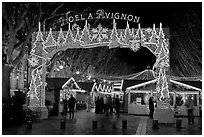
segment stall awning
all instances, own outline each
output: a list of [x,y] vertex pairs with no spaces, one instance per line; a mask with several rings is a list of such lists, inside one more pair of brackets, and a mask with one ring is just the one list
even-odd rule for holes
[[175,80],[171,80],[169,81],[173,83],[184,87],[190,89],[201,91],[202,87],[202,82],[200,81],[187,81],[181,80],[183,81]]
[[148,85],[149,84],[154,83],[158,80],[156,79],[148,81],[146,81],[142,82],[132,86],[128,87],[127,86],[127,90],[135,89],[136,88]]
[[122,89],[124,92],[127,88],[131,89],[129,88],[137,88],[137,87],[146,85],[152,83],[156,82],[156,79],[152,80],[124,80],[123,83]]

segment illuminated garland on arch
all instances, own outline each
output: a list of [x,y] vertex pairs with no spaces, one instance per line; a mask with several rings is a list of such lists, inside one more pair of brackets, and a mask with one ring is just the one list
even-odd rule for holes
[[[27,96],[30,96],[30,106],[44,106],[44,101],[45,89],[43,89],[45,84],[45,79],[42,79],[46,72],[46,69],[42,69],[46,67],[46,62],[48,62],[51,57],[61,50],[65,50],[69,48],[90,48],[103,46],[107,46],[110,48],[120,47],[121,48],[129,48],[136,52],[139,48],[141,46],[148,48],[157,58],[155,63],[153,67],[156,71],[158,83],[157,90],[160,95],[160,99],[169,97],[168,84],[166,76],[166,71],[169,66],[169,55],[168,44],[166,43],[166,39],[161,25],[160,23],[159,34],[158,36],[154,24],[153,29],[148,28],[147,30],[141,28],[139,23],[138,28],[131,30],[127,21],[127,26],[125,30],[117,30],[116,23],[113,19],[113,30],[106,29],[105,31],[101,25],[97,28],[92,30],[95,34],[91,33],[91,28],[88,27],[87,21],[85,21],[85,26],[83,30],[81,36],[79,28],[77,28],[77,32],[73,33],[69,23],[69,27],[65,37],[61,28],[58,34],[57,40],[55,40],[53,36],[52,29],[50,29],[49,33],[45,41],[43,39],[43,35],[40,29],[40,22],[39,27],[35,41],[33,44],[34,45],[31,51],[31,57],[28,59],[30,64],[33,68],[31,75],[32,79],[31,78],[30,89]],[[34,98],[37,102],[41,102],[38,105],[34,103]],[[149,33],[145,38],[144,32]],[[92,39],[97,39],[99,36],[100,40],[95,41]],[[104,87],[100,87],[100,91],[106,88]],[[42,81],[40,82],[35,81],[38,75],[38,81]],[[98,35],[102,35],[102,29],[103,31],[103,37]],[[106,89],[107,92],[111,89]],[[135,30],[136,30],[136,34],[134,34]],[[96,88],[99,90],[99,87]],[[120,34],[120,36],[117,35]]]

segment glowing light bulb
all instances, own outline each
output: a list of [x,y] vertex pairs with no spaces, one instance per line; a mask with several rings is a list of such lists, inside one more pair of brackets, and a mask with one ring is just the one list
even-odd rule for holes
[[65,67],[62,65],[60,65],[59,68],[62,69]]
[[79,74],[81,73],[78,71],[76,71],[77,76]]

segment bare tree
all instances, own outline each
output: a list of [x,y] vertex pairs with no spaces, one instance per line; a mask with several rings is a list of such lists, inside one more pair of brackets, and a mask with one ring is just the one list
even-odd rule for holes
[[64,3],[22,3],[18,2],[20,3],[2,3],[2,44],[4,60],[6,58],[8,59],[3,61],[3,81],[2,94],[3,98],[9,98],[10,96],[10,74],[14,68],[15,68],[28,52],[28,48],[32,47],[31,46],[31,39],[33,32],[37,31],[38,27],[38,22],[42,22],[42,25],[47,20],[57,15],[57,13],[58,9],[62,7]]

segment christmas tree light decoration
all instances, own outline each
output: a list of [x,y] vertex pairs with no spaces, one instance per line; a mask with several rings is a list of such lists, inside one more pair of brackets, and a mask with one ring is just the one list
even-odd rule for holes
[[151,35],[149,42],[150,40],[150,44],[155,44],[157,47],[157,37],[158,39],[157,33],[155,28],[155,24],[153,24],[152,37]]
[[57,45],[61,47],[61,45],[62,47],[65,41],[64,35],[61,27],[60,30],[57,41]]
[[135,36],[134,29],[133,27],[131,32],[133,39]]
[[[31,57],[34,59],[28,59],[28,60],[31,64],[31,66],[33,66],[31,73],[31,81],[29,89],[29,92],[26,94],[30,97],[29,102],[29,107],[33,108],[40,107],[44,107],[44,104],[46,103],[43,102],[45,98],[43,91],[41,91],[42,87],[43,86],[44,86],[42,77],[43,78],[45,74],[46,75],[45,71],[44,73],[41,72],[43,67],[45,67],[47,60],[47,56],[46,58],[47,53],[45,50],[45,46],[44,44],[45,42],[42,37],[43,37],[42,33],[40,29],[40,22],[39,24],[39,30],[38,30],[36,38],[33,44],[33,46],[31,50]],[[39,61],[35,61],[34,65],[33,63],[32,60],[37,60]],[[39,63],[36,63],[37,62]]]
[[122,44],[124,40],[123,33],[121,31],[119,39],[119,43]]
[[138,24],[138,29],[135,36],[135,39],[138,40],[138,41],[142,46],[145,41],[145,35],[144,35],[142,30],[140,26],[140,24]]
[[31,84],[30,82],[29,92],[27,94],[30,98],[32,101],[35,97],[38,101],[39,99],[37,95],[38,95],[38,94],[36,90],[35,79],[32,74]]
[[[46,40],[44,43],[45,47],[56,46],[56,42],[52,34],[52,28],[50,28],[50,30]],[[48,53],[49,53],[49,52],[48,51]]]
[[168,89],[168,84],[166,76],[166,72],[164,71],[163,79],[162,88],[162,98],[166,99],[171,97],[169,95],[169,89],[168,91],[169,87]]
[[133,40],[133,37],[131,33],[131,29],[130,31],[128,20],[127,23],[127,25],[125,31],[124,40],[124,44],[128,44],[129,45],[130,44],[130,40]]
[[70,24],[69,22],[68,28],[67,35],[66,33],[65,39],[64,46],[71,47],[69,48],[74,47],[74,40],[72,31],[70,25]]
[[159,99],[160,101],[162,97],[163,98],[162,90],[163,82],[164,78],[163,80],[163,73],[161,68],[159,71],[159,74],[157,80],[157,86],[156,90],[159,97]]
[[45,42],[44,41],[45,50],[47,54],[52,52],[53,51],[57,48],[56,41],[55,42],[53,35],[52,34],[52,30],[51,27],[49,33]]
[[80,32],[79,29],[81,28],[77,27],[77,31],[74,41],[75,43],[80,42],[80,37],[81,37],[79,33]]
[[107,46],[110,48],[108,49],[113,48],[119,47],[120,43],[118,41],[118,35],[116,27],[116,23],[114,19],[113,22],[113,27],[112,32],[110,36],[110,42]]
[[36,72],[36,75],[34,79],[35,79],[35,87],[37,88],[41,86],[42,85],[41,76],[39,73],[38,69]]
[[107,34],[108,30],[107,28],[103,28],[101,24],[100,24],[96,27],[98,28],[94,28],[91,30],[93,34],[92,37],[92,42],[95,38],[99,43],[102,43],[103,39],[108,39],[108,38]]
[[92,41],[90,37],[91,37],[89,34],[89,30],[87,22],[87,19],[85,22],[84,30],[83,28],[82,34],[80,39],[81,43],[82,46],[86,46],[92,42],[90,41]]
[[164,49],[164,54],[167,55],[169,54],[168,45],[166,42],[166,40],[163,32],[162,25],[160,22],[160,26],[159,33],[157,41],[158,45],[161,45],[159,46],[158,46],[155,52],[155,54],[159,54],[160,50],[161,52],[161,48],[164,48],[162,49],[163,51]]

